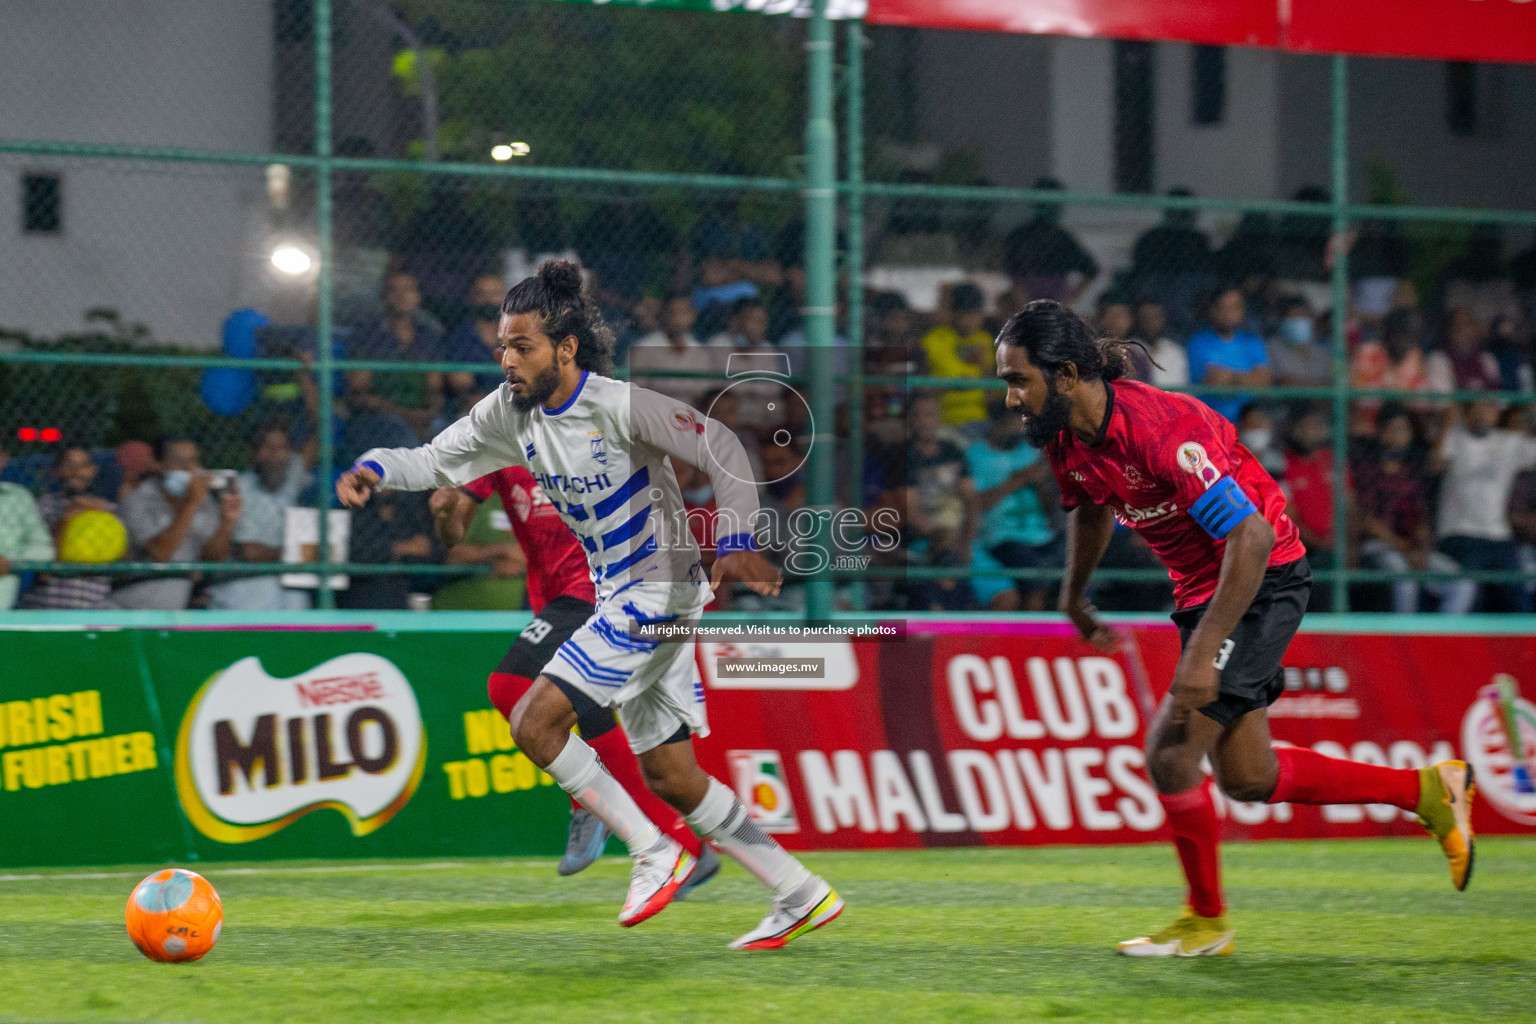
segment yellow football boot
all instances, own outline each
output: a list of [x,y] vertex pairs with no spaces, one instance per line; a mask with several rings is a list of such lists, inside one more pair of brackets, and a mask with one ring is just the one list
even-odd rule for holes
[[1180,918],[1173,924],[1150,935],[1123,941],[1118,944],[1116,951],[1123,955],[1139,957],[1189,957],[1230,955],[1235,949],[1235,933],[1229,926],[1225,915],[1210,917],[1197,916],[1190,907],[1185,907]]
[[1420,822],[1439,842],[1448,860],[1453,884],[1457,890],[1465,890],[1470,880],[1474,864],[1474,836],[1471,821],[1472,803],[1475,793],[1474,771],[1469,764],[1459,760],[1448,760],[1419,769],[1420,779],[1420,795],[1417,812]]

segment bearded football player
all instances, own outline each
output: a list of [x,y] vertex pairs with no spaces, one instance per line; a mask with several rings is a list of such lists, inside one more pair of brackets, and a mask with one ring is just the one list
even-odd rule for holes
[[1312,585],[1307,556],[1278,485],[1238,441],[1233,425],[1203,402],[1128,379],[1124,345],[1096,338],[1083,319],[1059,303],[1039,299],[1008,320],[996,340],[997,376],[1007,384],[1007,405],[1023,416],[1027,441],[1046,452],[1068,514],[1068,546],[1060,607],[1086,641],[1104,651],[1115,650],[1118,641],[1088,601],[1086,584],[1108,545],[1116,519],[1139,534],[1166,565],[1172,578],[1182,653],[1171,686],[1147,731],[1146,764],[1170,823],[1189,893],[1182,917],[1161,930],[1119,943],[1121,954],[1145,957],[1226,955],[1234,950],[1234,932],[1227,922],[1218,857],[1219,827],[1202,764],[1208,757],[1220,790],[1232,800],[1307,804],[1386,803],[1414,812],[1444,850],[1454,887],[1464,890],[1473,871],[1472,769],[1456,759],[1412,770],[1331,758],[1302,747],[1272,746],[1266,710],[1283,691],[1282,658],[1301,621]]
[[[509,727],[519,748],[629,848],[633,861],[630,892],[618,919],[626,928],[645,921],[669,905],[700,870],[700,859],[655,823],[604,766],[596,750],[570,729],[604,709],[617,709],[648,788],[678,812],[698,836],[740,863],[774,894],[762,923],[731,943],[738,950],[775,949],[836,919],[845,905],[834,889],[763,832],[731,789],[702,771],[694,758],[692,737],[708,733],[703,687],[696,665],[693,626],[717,587],[734,580],[767,597],[779,593],[782,574],[756,550],[757,490],[742,444],[727,427],[680,402],[612,378],[612,337],[573,260],[552,260],[508,291],[497,331],[506,382],[428,444],[414,449],[371,449],[337,481],[337,495],[348,507],[361,508],[378,489],[419,490],[463,486],[505,467],[526,468],[585,553],[596,602],[589,618],[561,643],[509,711]],[[710,476],[720,517],[734,529],[716,537],[716,560],[706,576],[669,458],[686,463]]]

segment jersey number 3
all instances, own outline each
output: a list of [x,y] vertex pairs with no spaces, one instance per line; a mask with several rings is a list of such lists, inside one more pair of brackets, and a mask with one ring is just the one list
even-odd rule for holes
[[1232,639],[1228,638],[1223,643],[1217,655],[1213,661],[1213,666],[1216,670],[1220,671],[1224,669],[1229,659],[1232,652],[1235,648],[1235,643]]

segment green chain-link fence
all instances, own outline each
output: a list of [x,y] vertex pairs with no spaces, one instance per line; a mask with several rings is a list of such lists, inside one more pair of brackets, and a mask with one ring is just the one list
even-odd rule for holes
[[[1497,392],[1527,403],[1536,264],[1526,248],[1536,212],[1485,208],[1531,195],[1524,117],[1536,90],[1523,68],[1445,68],[1443,112],[1388,102],[1406,62],[1295,58],[1242,50],[883,29],[804,17],[512,0],[253,0],[225,5],[167,4],[153,16],[96,0],[28,11],[7,49],[12,114],[0,114],[0,173],[23,196],[0,299],[0,416],[13,479],[43,496],[53,553],[17,552],[14,568],[37,575],[22,603],[179,600],[192,588],[153,585],[199,572],[198,602],[394,606],[435,590],[440,601],[519,602],[516,584],[496,579],[505,532],[485,521],[474,554],[444,552],[432,536],[425,496],[398,496],[359,516],[321,517],[335,472],[373,444],[418,444],[496,384],[490,308],[546,255],[577,255],[640,377],[703,400],[663,342],[783,345],[812,415],[783,446],[766,420],[742,428],[771,463],[809,447],[809,461],[764,494],[775,508],[890,505],[907,518],[908,544],[863,568],[832,567],[795,592],[791,607],[1038,607],[1060,570],[1059,530],[1048,490],[990,430],[990,338],[1008,312],[1034,297],[1070,299],[1103,330],[1145,340],[1157,363],[1137,367],[1158,384],[1198,394],[1230,413],[1289,487],[1334,607],[1399,607],[1409,580],[1452,608],[1456,579],[1525,584],[1517,563],[1432,559],[1442,479],[1429,462],[1448,404]],[[1186,344],[1209,320],[1213,297],[1234,288],[1240,322],[1267,342],[1268,376],[1206,374]],[[1168,600],[1163,572],[1127,534],[1110,550],[1100,602],[1154,608]],[[151,465],[243,470],[241,513],[215,496],[182,526]],[[1405,408],[1415,492],[1381,467],[1382,436]],[[303,588],[273,585],[295,558],[321,558],[334,532],[347,541]],[[989,490],[1008,491],[984,512],[957,500],[957,471]],[[1443,140],[1463,139],[1515,161],[1504,176]],[[934,436],[915,422],[929,391],[942,392]],[[1439,156],[1441,174],[1403,157],[1404,138]],[[1373,488],[1345,501],[1347,464]],[[1453,333],[1492,360],[1459,356]],[[1507,517],[1524,537],[1523,505]]]

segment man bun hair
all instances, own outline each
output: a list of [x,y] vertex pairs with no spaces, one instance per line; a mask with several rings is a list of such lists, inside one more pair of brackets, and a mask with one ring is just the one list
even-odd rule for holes
[[581,369],[609,376],[613,371],[614,336],[597,305],[585,292],[580,263],[571,259],[551,259],[543,262],[534,276],[523,279],[509,290],[501,306],[503,314],[539,313],[543,332],[555,343],[573,335],[577,340],[576,365]]
[[542,263],[537,273],[537,279],[543,283],[550,295],[558,300],[579,301],[584,282],[580,267],[576,261],[567,259],[551,259]]
[[1075,367],[1079,379],[1110,381],[1126,378],[1130,371],[1127,343],[1110,338],[1098,338],[1086,322],[1072,310],[1053,300],[1033,300],[1007,320],[995,343],[1025,348],[1031,362],[1053,379],[1068,362]]

